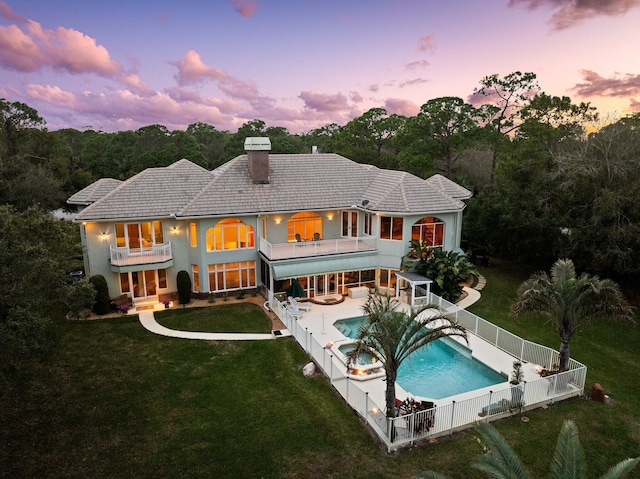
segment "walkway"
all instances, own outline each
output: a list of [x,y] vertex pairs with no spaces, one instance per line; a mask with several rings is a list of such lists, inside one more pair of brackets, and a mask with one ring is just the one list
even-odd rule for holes
[[[270,333],[211,333],[191,331],[182,331],[170,329],[161,325],[156,321],[152,310],[143,310],[139,312],[139,320],[143,327],[152,333],[164,336],[176,338],[191,339],[225,341],[260,340],[275,339],[275,338],[291,336],[291,333],[287,329],[279,330],[275,330]],[[465,287],[464,290],[467,294],[465,298],[458,302],[456,305],[463,309],[476,302],[480,297],[480,292],[474,289]]]
[[155,318],[152,311],[140,311],[139,316],[139,320],[143,327],[149,331],[156,334],[170,337],[188,339],[213,340],[231,340],[235,341],[242,340],[261,340],[274,339],[277,337],[283,337],[289,335],[288,331],[279,331],[277,335],[276,332],[259,334],[245,333],[211,333],[173,330],[165,327],[156,322]]

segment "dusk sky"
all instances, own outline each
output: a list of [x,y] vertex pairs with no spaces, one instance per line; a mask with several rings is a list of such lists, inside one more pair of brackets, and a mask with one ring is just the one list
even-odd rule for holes
[[342,125],[373,107],[383,107],[389,112],[413,116],[426,101],[440,96],[457,96],[467,100],[484,76],[496,73],[502,76],[515,71],[535,72],[544,93],[593,103],[601,114],[612,113],[619,116],[640,111],[640,0],[209,0],[154,1],[0,0],[0,98],[22,102],[36,109],[52,130],[69,127],[77,129],[128,130],[159,123],[174,131],[200,121],[231,132],[254,118],[299,134],[332,123]]

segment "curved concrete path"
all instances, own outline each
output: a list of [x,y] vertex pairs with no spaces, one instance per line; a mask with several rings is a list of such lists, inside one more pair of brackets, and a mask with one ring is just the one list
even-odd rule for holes
[[[153,311],[147,310],[139,311],[139,320],[143,327],[152,333],[169,337],[188,339],[232,341],[245,340],[261,340],[274,339],[278,337],[284,337],[292,335],[288,330],[279,330],[277,335],[273,333],[254,334],[252,333],[212,333],[189,331],[182,331],[170,329],[163,326],[156,322]],[[467,293],[467,296],[456,304],[457,307],[463,309],[476,302],[481,296],[480,292],[472,288],[465,287],[464,289]]]
[[[277,337],[272,333],[257,334],[247,333],[211,333],[173,330],[165,327],[156,322],[155,318],[152,311],[140,311],[139,316],[139,320],[143,327],[149,331],[156,334],[170,337],[188,339],[213,340],[261,340],[274,339]],[[279,337],[287,335],[282,333]]]

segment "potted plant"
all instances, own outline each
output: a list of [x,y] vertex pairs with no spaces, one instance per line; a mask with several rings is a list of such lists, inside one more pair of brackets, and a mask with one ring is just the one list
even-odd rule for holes
[[524,406],[524,392],[522,383],[524,378],[524,373],[522,370],[522,363],[518,360],[513,362],[513,369],[509,383],[511,384],[511,402],[510,409],[522,409]]
[[130,309],[130,305],[126,304],[122,304],[124,305],[119,306],[119,312],[123,314],[127,314],[128,310]]
[[166,299],[162,301],[163,304],[166,310],[167,309],[170,307],[171,301],[168,299]]

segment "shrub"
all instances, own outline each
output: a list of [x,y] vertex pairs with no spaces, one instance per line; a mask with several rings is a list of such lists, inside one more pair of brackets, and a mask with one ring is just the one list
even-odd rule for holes
[[92,275],[89,281],[95,289],[95,302],[93,306],[93,310],[96,314],[101,315],[109,313],[110,309],[110,298],[106,279],[101,275]]
[[192,287],[191,278],[188,272],[184,270],[182,270],[177,273],[177,277],[178,299],[180,304],[189,304],[191,297],[191,291]]

